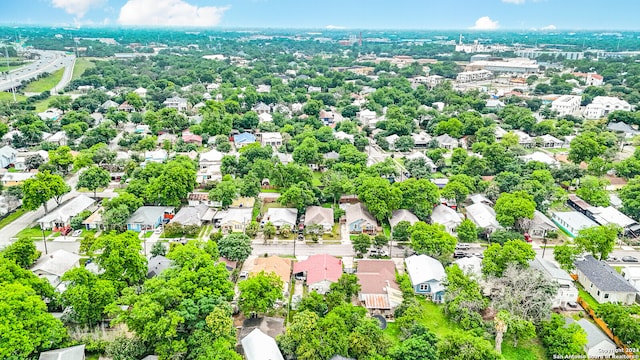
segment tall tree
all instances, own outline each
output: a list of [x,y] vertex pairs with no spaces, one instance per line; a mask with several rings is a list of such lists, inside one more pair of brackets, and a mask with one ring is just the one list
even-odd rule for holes
[[478,237],[478,229],[472,221],[468,219],[464,219],[458,226],[456,230],[457,235],[460,242],[469,243],[477,241]]
[[517,191],[512,193],[504,193],[500,195],[495,205],[496,219],[502,226],[511,228],[514,227],[520,227],[521,220],[526,219],[533,219],[536,205],[531,195],[524,191]]
[[6,247],[0,252],[0,256],[13,261],[23,269],[29,269],[40,256],[41,253],[36,248],[32,239],[25,237],[21,237],[10,245]]
[[544,346],[549,357],[560,356],[572,356],[577,357],[582,356],[586,356],[584,348],[587,343],[587,336],[583,329],[576,323],[567,324],[564,316],[557,314],[552,314],[550,320],[546,321],[542,321],[540,325],[539,336]]
[[317,202],[315,195],[307,183],[301,182],[291,186],[286,190],[282,193],[278,200],[282,205],[287,206],[293,206],[297,208],[299,212],[303,212],[308,206],[312,205]]
[[252,249],[251,245],[251,241],[248,236],[242,233],[231,233],[233,234],[226,235],[218,242],[218,246],[221,256],[233,261],[244,261],[251,253]]
[[483,338],[477,337],[466,332],[456,332],[446,336],[438,344],[438,355],[440,359],[473,360],[499,360],[503,358],[499,353],[494,350],[492,344]]
[[452,255],[456,246],[457,240],[445,230],[444,226],[439,224],[427,224],[421,221],[419,221],[412,226],[411,231],[411,246],[417,253],[435,257],[446,257]]
[[441,191],[442,196],[448,199],[454,199],[459,207],[469,194],[470,192],[469,188],[463,183],[459,181],[450,181],[445,185]]
[[92,326],[101,321],[104,317],[103,313],[105,308],[115,300],[117,295],[116,289],[111,281],[99,279],[99,277],[84,268],[75,268],[64,274],[62,280],[67,282],[67,287],[62,296],[62,300],[65,306],[71,309],[71,319],[75,322],[84,325]]
[[590,204],[594,206],[609,206],[609,195],[605,188],[608,184],[608,181],[592,176],[586,176],[580,180],[580,184],[576,192],[578,196],[586,201]]
[[520,240],[510,240],[505,242],[504,247],[496,243],[492,244],[485,250],[482,262],[482,272],[488,275],[501,276],[509,264],[516,264],[527,268],[529,261],[535,257],[535,252],[530,244]]
[[56,202],[60,203],[60,198],[66,193],[70,191],[70,187],[65,183],[62,177],[58,175],[54,175],[47,171],[37,173],[35,177],[24,181],[22,185],[23,194],[22,205],[25,210],[35,210],[42,205],[45,209],[45,213],[48,213],[47,202],[52,198],[56,200]]
[[394,183],[392,187],[396,187],[401,191],[402,199],[400,206],[401,208],[410,210],[420,219],[425,220],[429,217],[435,204],[439,201],[438,187],[427,179],[417,179],[411,178],[404,181]]
[[591,253],[596,258],[600,260],[606,259],[613,249],[615,245],[615,242],[622,229],[618,226],[614,224],[608,224],[606,225],[588,228],[581,230],[575,240],[577,247],[583,251]]
[[399,208],[402,198],[402,192],[396,187],[392,187],[388,180],[378,177],[365,177],[357,188],[358,196],[362,202],[366,205],[368,210],[380,221],[388,219],[391,215],[392,211]]
[[240,296],[238,304],[240,308],[246,316],[253,313],[264,313],[271,309],[278,300],[282,299],[283,293],[283,281],[274,273],[265,274],[264,271],[252,276],[238,284],[238,288],[240,292]]
[[125,286],[129,286],[141,283],[147,274],[147,259],[141,254],[142,248],[137,232],[128,231],[119,235],[113,232],[102,235],[96,239],[91,249],[92,252],[96,254],[96,262],[104,271],[100,278],[113,281],[120,290]]
[[70,147],[66,146],[61,146],[56,149],[49,151],[49,161],[52,165],[56,166],[57,169],[64,174],[68,174],[69,168],[73,163],[73,157]]
[[109,172],[97,166],[92,166],[81,173],[79,177],[78,182],[76,186],[77,189],[85,188],[94,192],[94,198],[96,198],[96,192],[98,188],[106,188],[109,184],[111,180],[111,177]]
[[[234,180],[229,177],[228,179],[224,179],[219,183],[210,191],[209,196],[210,200],[218,201],[221,203],[222,207],[226,209],[231,205],[233,201],[237,196],[238,189]],[[227,177],[228,175],[224,176]]]

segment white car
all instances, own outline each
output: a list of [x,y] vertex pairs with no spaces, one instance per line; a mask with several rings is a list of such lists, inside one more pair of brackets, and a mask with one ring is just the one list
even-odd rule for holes
[[81,235],[83,231],[82,229],[78,229],[73,232],[71,236],[76,237],[80,236]]

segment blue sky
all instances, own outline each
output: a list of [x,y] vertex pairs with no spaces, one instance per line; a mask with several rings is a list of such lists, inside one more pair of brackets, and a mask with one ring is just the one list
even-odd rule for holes
[[636,19],[640,3],[636,0],[392,0],[176,0],[1,0],[0,23],[18,24],[77,25],[125,25],[231,27],[290,28],[324,28],[328,27],[354,29],[358,28],[385,29],[500,29],[506,30],[557,29],[585,30],[590,29],[640,30],[639,23]]

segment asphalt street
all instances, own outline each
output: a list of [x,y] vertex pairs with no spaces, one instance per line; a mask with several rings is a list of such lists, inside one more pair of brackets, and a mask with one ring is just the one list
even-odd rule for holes
[[0,76],[0,91],[9,91],[13,88],[20,86],[22,82],[32,79],[45,72],[52,73],[62,68],[68,68],[59,85],[65,81],[63,88],[70,81],[72,73],[73,65],[75,62],[75,55],[68,55],[64,52],[60,51],[54,51],[38,50],[33,52],[40,54],[40,58],[19,68],[10,71],[9,74]]

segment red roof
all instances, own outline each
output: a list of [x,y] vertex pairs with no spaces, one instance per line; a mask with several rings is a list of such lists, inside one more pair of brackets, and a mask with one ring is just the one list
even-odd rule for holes
[[332,282],[336,282],[342,275],[342,264],[341,260],[327,254],[311,255],[307,260],[295,263],[294,266],[294,273],[307,272],[307,284],[313,284],[325,280]]
[[603,78],[604,77],[598,74],[593,73],[592,75],[591,73],[591,77],[595,79],[602,80]]
[[361,287],[361,294],[387,294],[386,287],[389,286],[394,289],[399,290],[399,287],[395,280],[395,263],[391,260],[371,260],[367,259],[358,261],[358,269],[356,274],[359,280]]

